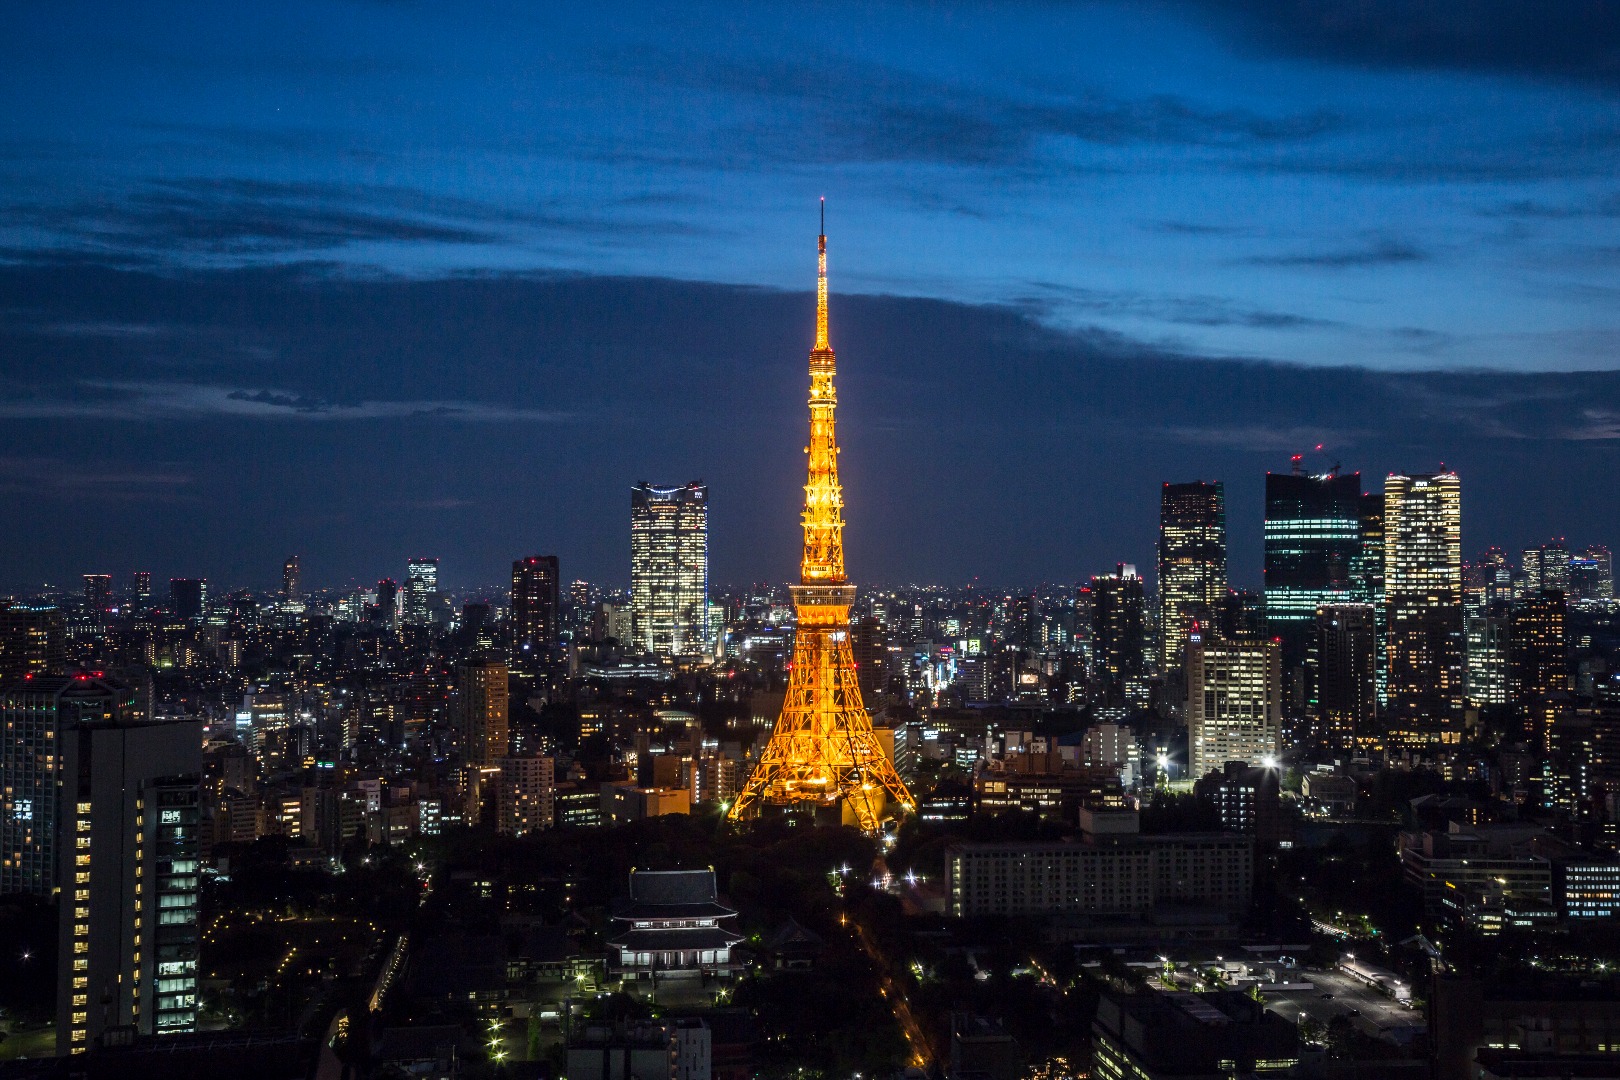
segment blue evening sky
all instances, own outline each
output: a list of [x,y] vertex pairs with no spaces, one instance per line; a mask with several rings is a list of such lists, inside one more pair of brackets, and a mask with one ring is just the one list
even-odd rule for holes
[[1015,304],[1060,327],[1095,327],[1177,353],[1393,368],[1614,369],[1620,288],[1620,112],[1611,73],[1541,56],[1456,55],[1469,42],[1439,41],[1432,55],[1391,57],[1374,43],[1266,33],[1267,4],[894,4],[622,5],[363,3],[10,5],[0,21],[2,247],[14,252],[92,253],[99,260],[214,265],[315,260],[408,275],[540,268],[803,288],[804,234],[818,195],[827,195],[838,289]]

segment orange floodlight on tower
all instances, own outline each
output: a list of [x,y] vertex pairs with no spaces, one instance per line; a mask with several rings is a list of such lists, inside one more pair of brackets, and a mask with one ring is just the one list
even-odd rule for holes
[[804,537],[800,584],[790,588],[798,617],[790,679],[781,713],[759,762],[730,811],[733,821],[757,814],[761,804],[845,806],[862,831],[877,832],[889,802],[911,811],[915,803],[876,736],[859,691],[849,632],[850,612],[856,589],[846,578],[842,540],[842,493],[837,472],[835,358],[829,339],[825,233],[819,236],[816,337],[810,356],[808,473],[802,517]]

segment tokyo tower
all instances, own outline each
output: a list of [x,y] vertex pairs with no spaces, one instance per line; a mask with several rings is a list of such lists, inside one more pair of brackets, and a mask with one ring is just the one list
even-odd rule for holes
[[846,578],[842,540],[843,498],[837,471],[835,361],[828,334],[828,298],[823,200],[823,231],[819,238],[816,338],[810,357],[808,473],[802,517],[804,538],[800,585],[790,587],[798,618],[789,683],[780,717],[759,762],[730,811],[732,821],[756,815],[761,804],[833,807],[841,802],[856,825],[869,834],[878,831],[889,799],[912,811],[914,801],[878,741],[860,696],[849,633],[850,610],[857,590]]

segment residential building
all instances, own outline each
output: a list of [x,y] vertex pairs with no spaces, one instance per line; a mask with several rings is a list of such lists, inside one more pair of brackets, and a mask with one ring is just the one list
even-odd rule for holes
[[496,661],[481,660],[463,663],[456,667],[456,685],[451,704],[452,722],[462,749],[462,758],[467,764],[477,767],[491,767],[508,754],[510,747],[509,718],[509,671],[506,664]]
[[197,899],[200,870],[199,802],[202,765],[202,726],[196,721],[132,721],[115,708],[110,715],[84,716],[59,728],[60,796],[57,825],[61,917],[59,926],[57,1054],[85,1053],[109,1029],[128,1028],[140,1034],[183,1032],[195,1029],[198,943]]
[[503,834],[517,836],[551,828],[555,823],[555,763],[553,758],[539,755],[506,756],[499,759],[500,777],[497,792],[497,831]]

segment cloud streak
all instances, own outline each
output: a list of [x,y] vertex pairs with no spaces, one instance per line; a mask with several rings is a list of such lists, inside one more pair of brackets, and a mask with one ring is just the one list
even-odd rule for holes
[[291,391],[168,382],[81,380],[69,394],[47,392],[31,396],[14,396],[0,403],[0,417],[11,419],[92,419],[138,423],[212,417],[245,420],[329,422],[405,419],[477,424],[508,423],[558,424],[576,419],[572,413],[484,402],[433,400],[365,400],[348,403]]

